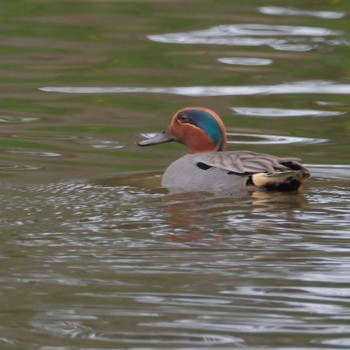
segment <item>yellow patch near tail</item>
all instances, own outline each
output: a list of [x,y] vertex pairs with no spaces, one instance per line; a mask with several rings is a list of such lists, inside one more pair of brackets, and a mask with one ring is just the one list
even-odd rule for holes
[[270,191],[294,191],[298,190],[306,178],[309,177],[309,174],[303,172],[297,171],[284,171],[286,172],[277,173],[273,174],[259,173],[252,175],[252,181],[254,185],[262,189]]

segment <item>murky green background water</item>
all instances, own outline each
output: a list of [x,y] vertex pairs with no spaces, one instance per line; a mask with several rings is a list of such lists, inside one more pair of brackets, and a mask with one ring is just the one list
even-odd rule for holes
[[[0,349],[83,350],[92,349],[348,349],[350,345],[350,179],[349,142],[350,46],[349,25],[350,3],[344,0],[296,1],[159,0],[129,1],[88,1],[12,0],[0,4],[0,210]],[[220,114],[228,128],[229,148],[255,150],[283,156],[300,156],[314,175],[302,194],[263,194],[240,198],[217,198],[209,194],[168,195],[159,185],[160,175],[169,163],[186,152],[181,145],[169,144],[139,150],[135,143],[146,134],[164,129],[175,111],[187,105],[208,105]]]

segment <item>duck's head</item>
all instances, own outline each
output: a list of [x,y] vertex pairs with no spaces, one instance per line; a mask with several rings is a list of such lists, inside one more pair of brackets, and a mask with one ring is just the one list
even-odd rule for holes
[[176,141],[187,146],[189,153],[212,152],[221,151],[225,150],[226,144],[226,134],[225,127],[220,117],[213,111],[207,108],[201,107],[187,107],[180,110],[175,113],[167,130],[160,134],[158,134],[151,138],[142,141],[137,144],[140,146],[146,146],[168,142],[172,141]]

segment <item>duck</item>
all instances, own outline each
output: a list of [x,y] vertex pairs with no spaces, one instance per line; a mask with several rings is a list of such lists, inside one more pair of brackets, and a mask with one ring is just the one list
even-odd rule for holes
[[284,192],[299,191],[305,181],[311,176],[309,170],[301,164],[299,158],[289,157],[282,157],[245,150],[231,151],[226,150],[227,139],[225,126],[218,114],[209,108],[197,106],[190,106],[181,109],[176,112],[166,130],[147,139],[138,142],[139,146],[144,147],[174,141],[185,145],[188,149],[188,153],[171,163],[163,174],[161,183],[163,187],[175,191],[207,192],[231,194],[254,191],[279,191]]

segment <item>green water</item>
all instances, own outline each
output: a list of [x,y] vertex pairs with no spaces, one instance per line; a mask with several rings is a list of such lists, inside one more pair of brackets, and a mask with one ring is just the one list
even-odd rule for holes
[[[77,1],[15,0],[0,4],[0,170],[1,189],[0,246],[0,349],[39,349],[43,350],[112,349],[348,349],[350,344],[349,311],[350,205],[349,119],[350,69],[349,2],[344,0],[266,2],[250,0],[244,2],[223,0],[185,1]],[[167,166],[185,152],[184,146],[173,143],[142,149],[135,144],[148,134],[165,130],[174,112],[187,105],[207,106],[215,110],[226,123],[230,150],[245,149],[301,158],[310,169],[313,177],[301,194],[257,194],[241,198],[217,198],[210,194],[190,193],[171,195],[159,187],[161,174]]]

